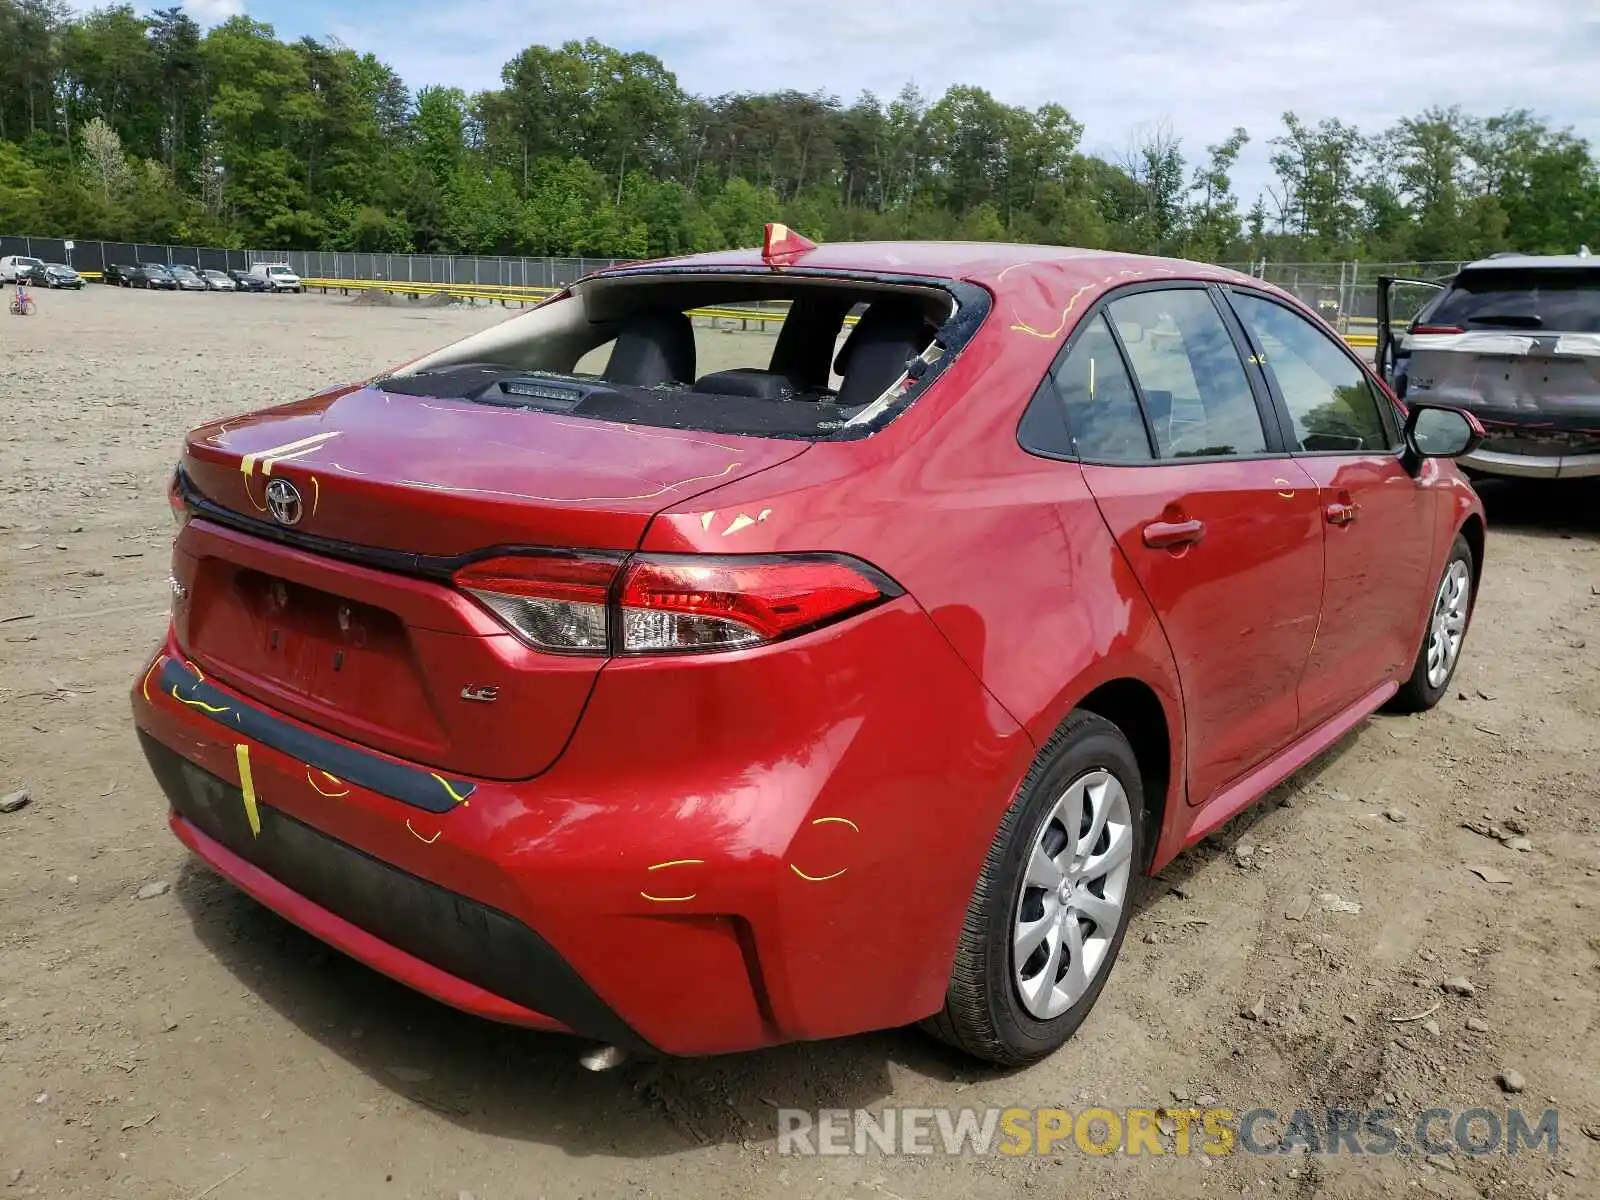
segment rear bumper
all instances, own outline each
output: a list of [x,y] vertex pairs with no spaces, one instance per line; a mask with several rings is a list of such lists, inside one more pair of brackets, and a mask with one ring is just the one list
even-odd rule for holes
[[1480,449],[1459,459],[1459,463],[1466,468],[1483,474],[1506,477],[1551,479],[1560,478],[1582,478],[1600,476],[1600,454],[1542,456],[1511,454]]
[[597,998],[548,944],[513,918],[396,869],[257,801],[258,832],[250,826],[241,789],[203,770],[141,730],[141,748],[173,807],[168,821],[175,835],[211,868],[261,902],[334,947],[437,1000],[488,1019],[546,1030],[586,1033],[615,1044],[641,1048],[644,1042]]
[[486,1017],[693,1056],[904,1025],[938,1010],[970,893],[999,818],[1033,754],[1031,742],[983,689],[914,601],[906,597],[790,644],[725,655],[608,664],[565,753],[543,775],[519,783],[451,777],[344,742],[339,747],[362,763],[328,760],[328,737],[252,700],[187,666],[171,642],[133,686],[134,718],[173,810],[173,831],[208,864],[271,908],[359,960],[449,1004]]

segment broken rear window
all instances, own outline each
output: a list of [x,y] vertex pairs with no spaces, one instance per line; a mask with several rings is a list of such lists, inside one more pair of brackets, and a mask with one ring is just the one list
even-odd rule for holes
[[808,439],[863,436],[891,421],[952,362],[988,310],[988,293],[972,285],[946,281],[793,272],[757,274],[693,270],[625,272],[581,281],[562,297],[411,364],[374,384],[389,393],[556,413],[625,423],[722,433]]

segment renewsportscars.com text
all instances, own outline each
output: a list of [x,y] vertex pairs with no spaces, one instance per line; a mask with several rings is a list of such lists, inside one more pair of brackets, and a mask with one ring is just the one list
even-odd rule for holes
[[1309,1110],[1201,1108],[1112,1108],[1096,1106],[1075,1112],[1056,1108],[888,1108],[879,1112],[839,1109],[778,1111],[778,1151],[784,1155],[1055,1155],[1074,1148],[1087,1155],[1226,1155],[1241,1152],[1266,1156],[1301,1152],[1319,1155],[1444,1155],[1456,1152],[1474,1156],[1542,1150],[1553,1156],[1559,1145],[1559,1110],[1541,1111],[1430,1108],[1408,1116],[1390,1108]]

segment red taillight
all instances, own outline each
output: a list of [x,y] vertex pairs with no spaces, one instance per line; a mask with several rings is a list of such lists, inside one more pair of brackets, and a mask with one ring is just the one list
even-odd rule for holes
[[1462,333],[1466,331],[1460,327],[1448,325],[1421,324],[1413,328],[1411,333],[1421,335],[1450,335]]
[[169,480],[167,488],[167,498],[176,526],[181,530],[191,516],[183,494],[180,471],[175,469]]
[[455,573],[455,583],[483,604],[524,641],[539,649],[567,653],[653,654],[739,649],[768,643],[837,621],[901,593],[899,588],[875,570],[850,558],[826,555],[715,557],[684,555],[638,555],[621,564],[617,558],[578,554],[505,556],[472,564]]
[[843,618],[887,598],[886,580],[846,560],[820,556],[771,557],[746,559],[685,556],[640,556],[630,562],[619,593],[622,625],[620,650],[625,653],[652,653],[704,649],[732,649],[769,642]]
[[567,653],[604,654],[608,649],[607,598],[620,558],[583,555],[536,554],[503,556],[472,563],[456,572],[453,581],[483,604],[524,641],[538,649]]

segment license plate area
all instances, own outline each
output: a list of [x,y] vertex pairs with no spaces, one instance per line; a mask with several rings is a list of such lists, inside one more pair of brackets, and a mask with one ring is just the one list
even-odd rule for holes
[[404,663],[409,657],[405,628],[392,612],[247,568],[237,570],[232,589],[242,610],[251,616],[253,661],[235,664],[299,694],[334,702],[358,697],[378,663]]

